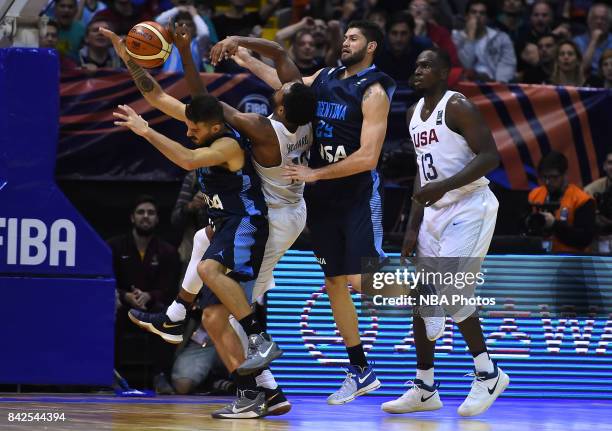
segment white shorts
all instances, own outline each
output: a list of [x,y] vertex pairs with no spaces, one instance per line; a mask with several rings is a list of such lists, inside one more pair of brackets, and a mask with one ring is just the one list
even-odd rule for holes
[[417,241],[417,257],[485,257],[488,251],[494,231],[499,203],[489,188],[485,187],[450,205],[437,209],[430,207],[424,208],[424,214]]
[[[268,208],[269,234],[258,278],[245,284],[245,292],[251,294],[251,303],[255,302],[258,298],[274,286],[273,270],[278,262],[295,241],[303,230],[306,222],[306,206],[303,198],[298,204]],[[210,243],[204,229],[200,229],[194,236],[192,255],[183,280],[182,287],[190,293],[196,294],[201,290],[202,282],[197,272],[197,267]]]
[[288,205],[276,207],[271,207],[268,209],[269,229],[269,234],[262,263],[260,269],[252,294],[252,302],[254,302],[262,295],[275,286],[273,275],[274,268],[286,252],[295,242],[305,227],[307,214],[306,207],[303,198],[299,203],[292,205]]
[[[437,209],[430,207],[425,208],[422,222],[417,241],[417,269],[444,274],[448,272],[468,274],[476,274],[480,272],[482,263],[488,251],[494,231],[499,203],[493,193],[487,187],[468,195],[455,203]],[[437,293],[449,297],[454,294],[460,294],[467,298],[474,295],[476,283],[462,284],[459,288],[455,285],[435,285]],[[457,322],[461,322],[473,314],[477,309],[471,305],[444,307],[447,313]]]

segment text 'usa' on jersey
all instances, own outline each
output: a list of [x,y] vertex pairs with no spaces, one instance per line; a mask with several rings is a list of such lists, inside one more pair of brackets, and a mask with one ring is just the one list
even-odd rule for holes
[[[360,148],[361,133],[363,120],[362,105],[363,97],[367,88],[378,82],[386,92],[390,102],[395,91],[396,85],[395,81],[373,65],[352,76],[341,80],[346,67],[325,68],[318,75],[312,86],[317,98],[317,105],[314,128],[315,142],[310,153],[310,167],[317,168],[343,160]],[[371,183],[371,172],[364,172],[350,177],[326,181],[326,183],[355,184],[354,181],[365,181]]]
[[226,123],[227,132],[216,139],[227,137],[235,139],[245,152],[244,165],[241,170],[233,172],[223,167],[218,166],[197,168],[196,173],[201,192],[207,204],[209,217],[213,219],[230,216],[246,216],[267,215],[267,208],[261,186],[261,182],[252,164],[251,158],[250,141]]

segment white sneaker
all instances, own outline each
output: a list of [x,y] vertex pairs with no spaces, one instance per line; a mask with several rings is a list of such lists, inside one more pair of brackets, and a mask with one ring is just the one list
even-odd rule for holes
[[509,384],[510,380],[509,376],[502,371],[495,363],[493,373],[479,372],[467,374],[474,377],[469,394],[463,403],[459,407],[457,411],[462,416],[475,416],[484,413],[492,404],[497,398],[506,388]]
[[413,382],[408,380],[407,385],[413,386],[408,390],[399,398],[395,400],[386,402],[381,405],[381,409],[386,412],[395,414],[437,410],[443,406],[439,396],[438,388],[439,384],[432,386],[427,386],[418,378]]
[[446,320],[445,317],[423,317],[424,322],[425,324],[427,340],[434,341],[441,337],[444,333]]

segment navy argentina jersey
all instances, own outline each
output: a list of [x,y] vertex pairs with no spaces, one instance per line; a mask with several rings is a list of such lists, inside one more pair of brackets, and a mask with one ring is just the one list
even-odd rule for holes
[[[340,178],[318,181],[307,186],[305,192],[308,211],[308,226],[311,232],[313,247],[316,257],[327,277],[362,273],[363,258],[377,258],[380,262],[386,257],[382,248],[382,185],[376,169]],[[386,93],[390,102],[396,86],[392,79],[373,65],[356,74],[343,79],[345,67],[323,69],[312,84],[317,100],[315,142],[311,150],[309,166],[314,169],[342,161],[360,148],[363,121],[362,102],[366,90],[376,83],[380,84]]]
[[[352,76],[344,79],[340,78],[345,71],[346,67],[326,68],[321,71],[311,86],[315,92],[317,101],[315,132],[315,142],[311,150],[309,167],[317,168],[343,160],[360,148],[361,129],[363,120],[362,107],[362,100],[366,89],[375,83],[379,83],[387,93],[390,101],[396,87],[394,80],[373,65]],[[377,173],[373,171],[360,173],[347,177],[329,180],[322,180],[312,185],[313,190],[319,195],[323,193],[331,195],[340,200],[350,199],[356,194],[371,190],[372,184],[376,181]]]
[[198,168],[196,172],[200,188],[205,197],[208,208],[208,214],[211,219],[215,232],[202,260],[212,259],[218,261],[231,271],[227,275],[237,281],[247,281],[256,279],[261,265],[268,235],[267,208],[261,187],[260,180],[252,166],[249,142],[230,126],[226,124],[227,133],[215,139],[226,137],[235,139],[245,152],[243,169],[233,172],[220,166]]

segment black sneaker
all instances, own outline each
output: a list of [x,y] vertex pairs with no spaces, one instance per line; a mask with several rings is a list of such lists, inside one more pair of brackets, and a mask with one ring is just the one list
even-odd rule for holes
[[242,365],[236,370],[239,375],[248,375],[265,368],[275,359],[279,358],[283,353],[282,351],[266,332],[259,334],[253,334],[248,337],[249,338],[247,356]]
[[224,419],[242,419],[259,418],[265,416],[267,412],[266,396],[263,391],[245,389],[245,390],[237,390],[237,397],[233,402],[218,410],[214,411],[211,415],[213,418]]
[[277,388],[273,389],[264,388],[268,410],[268,415],[275,416],[279,415],[283,415],[287,413],[291,410],[291,403],[287,399],[283,392],[281,387],[277,385]]
[[164,312],[158,313],[149,313],[140,311],[132,308],[128,313],[130,320],[140,327],[160,336],[165,341],[172,344],[180,344],[183,340],[183,334],[185,330],[185,320],[174,322],[170,320]]

